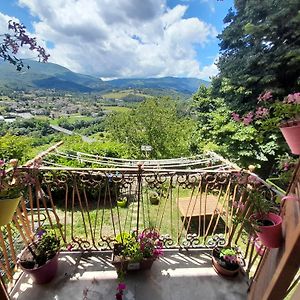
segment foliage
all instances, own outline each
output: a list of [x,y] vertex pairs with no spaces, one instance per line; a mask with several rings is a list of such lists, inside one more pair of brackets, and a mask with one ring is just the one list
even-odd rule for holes
[[159,233],[155,229],[149,228],[150,229],[145,229],[142,233],[137,236],[135,232],[130,233],[124,232],[120,234],[115,238],[117,242],[122,245],[120,254],[125,258],[129,259],[131,261],[137,262],[144,258],[152,258],[150,257],[156,258],[162,255],[162,244],[159,240]]
[[[282,97],[290,92],[299,89],[300,55],[299,49],[300,37],[300,19],[299,15],[300,5],[299,1],[295,0],[276,0],[272,1],[266,0],[259,1],[253,0],[235,0],[235,10],[230,10],[224,20],[227,25],[219,36],[220,42],[220,49],[221,55],[218,64],[220,73],[217,79],[213,82],[214,90],[219,96],[225,97],[225,101],[232,106],[234,110],[241,112],[250,108],[243,105],[246,103],[254,104],[257,97],[264,90],[273,90],[276,96]],[[222,89],[226,81],[227,90]]]
[[1,137],[0,135],[0,158],[5,161],[9,161],[11,159],[17,159],[22,162],[24,162],[28,157],[29,150],[31,141],[32,141],[30,138],[26,137],[19,137],[9,134],[5,135]]
[[152,151],[146,156],[150,158],[167,158],[185,156],[190,153],[190,141],[192,130],[194,126],[193,121],[186,118],[179,118],[177,114],[175,102],[169,98],[157,98],[155,99],[148,99],[137,106],[137,108],[130,111],[111,115],[106,119],[106,127],[112,139],[128,145],[131,152],[135,157],[145,157],[141,150],[141,145],[151,145]]
[[26,27],[22,24],[10,20],[8,23],[8,29],[13,33],[7,33],[3,35],[3,39],[0,43],[0,58],[16,66],[16,70],[20,72],[24,66],[22,59],[16,57],[20,47],[27,45],[29,50],[38,52],[39,61],[46,62],[50,55],[46,53],[44,48],[37,44],[36,38],[30,37],[26,32]]
[[227,262],[227,263],[234,264],[238,264],[237,252],[236,251],[234,248],[222,248],[220,252],[220,258]]
[[[17,169],[18,163],[18,159],[11,159],[8,164],[4,160],[0,160],[0,199],[13,199],[20,196],[25,187],[26,186],[31,185],[34,181],[30,174],[21,170]],[[36,168],[39,166],[35,163],[34,168]]]
[[241,167],[248,167],[250,163],[263,167],[261,168],[265,173],[261,172],[261,175],[267,176],[272,165],[272,162],[280,151],[278,141],[281,135],[273,133],[268,133],[262,140],[258,133],[258,129],[251,124],[247,126],[240,122],[236,122],[231,118],[232,111],[223,99],[214,97],[211,88],[201,87],[197,93],[193,96],[192,110],[194,117],[197,121],[197,127],[194,133],[193,144],[193,149],[197,151],[208,150],[214,150],[232,161],[236,161]]
[[34,241],[33,244],[28,246],[28,248],[33,257],[33,261],[29,261],[21,257],[20,260],[21,265],[25,267],[30,269],[34,268],[39,267],[45,264],[45,263],[56,255],[60,248],[60,238],[56,236],[55,231],[51,230],[45,230],[41,228],[37,232],[37,240]]

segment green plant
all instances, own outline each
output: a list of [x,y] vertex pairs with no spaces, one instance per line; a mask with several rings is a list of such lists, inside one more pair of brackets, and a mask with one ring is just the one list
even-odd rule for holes
[[232,264],[236,264],[238,263],[237,252],[234,248],[222,248],[220,252],[219,257],[228,263]]
[[27,247],[28,251],[25,252],[25,255],[21,256],[20,261],[21,265],[27,269],[31,269],[39,267],[45,264],[49,260],[53,258],[56,255],[60,248],[60,238],[56,236],[55,231],[51,230],[47,231],[41,228],[36,232],[37,239],[31,244]]

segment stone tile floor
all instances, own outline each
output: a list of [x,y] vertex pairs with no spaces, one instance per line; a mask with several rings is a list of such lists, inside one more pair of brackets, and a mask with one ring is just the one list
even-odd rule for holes
[[[211,258],[204,251],[179,251],[165,251],[164,257],[154,262],[151,270],[141,271],[137,271],[133,273],[127,274],[125,280],[127,287],[125,294],[124,300],[197,300],[201,299],[206,300],[238,300],[247,299],[247,278],[242,274],[231,280],[225,279],[217,275],[211,265]],[[114,300],[117,284],[117,275],[115,269],[110,263],[111,253],[95,252],[90,254],[74,252],[65,252],[60,254],[60,261],[58,273],[51,283],[41,285],[37,285],[32,282],[31,278],[23,274],[11,293],[11,299],[26,300]]]

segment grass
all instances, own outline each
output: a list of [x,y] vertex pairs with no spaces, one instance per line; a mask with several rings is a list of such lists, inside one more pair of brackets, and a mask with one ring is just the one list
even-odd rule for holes
[[122,106],[102,106],[102,109],[105,111],[120,112],[126,112],[131,110],[131,108]]

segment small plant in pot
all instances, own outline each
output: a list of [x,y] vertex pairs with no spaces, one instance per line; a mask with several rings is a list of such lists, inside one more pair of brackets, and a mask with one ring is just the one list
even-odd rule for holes
[[116,299],[122,299],[125,287],[124,281],[125,275],[128,271],[151,269],[153,262],[163,254],[162,245],[158,231],[153,228],[147,228],[139,234],[135,232],[130,233],[124,232],[118,235],[116,238],[117,243],[114,246],[112,257],[112,263],[115,267],[117,271],[119,283],[117,290]]
[[8,162],[8,163],[3,160],[0,160],[0,226],[8,224],[12,219],[14,213],[19,203],[22,198],[25,187],[26,186],[31,184],[33,180],[28,173],[20,171],[17,167],[19,160],[13,159]]
[[269,248],[277,248],[281,246],[282,240],[282,219],[278,212],[276,205],[272,201],[265,198],[260,192],[256,191],[251,191],[249,197],[251,207],[252,211],[252,215],[250,216],[249,221],[252,225],[252,229],[256,234],[263,245]]
[[60,247],[60,238],[56,236],[55,232],[52,230],[47,231],[43,229],[39,229],[36,235],[35,241],[33,242],[24,249],[20,255],[18,263],[21,269],[32,277],[33,281],[39,284],[49,283],[55,276],[57,271],[58,265],[58,259]]
[[228,277],[233,277],[237,275],[239,273],[240,267],[239,261],[236,249],[228,246],[220,249],[216,247],[213,250],[212,256],[212,260],[213,266],[217,273],[223,276]]
[[117,200],[117,206],[121,208],[126,208],[128,204],[128,200],[127,197],[123,197],[119,200]]

